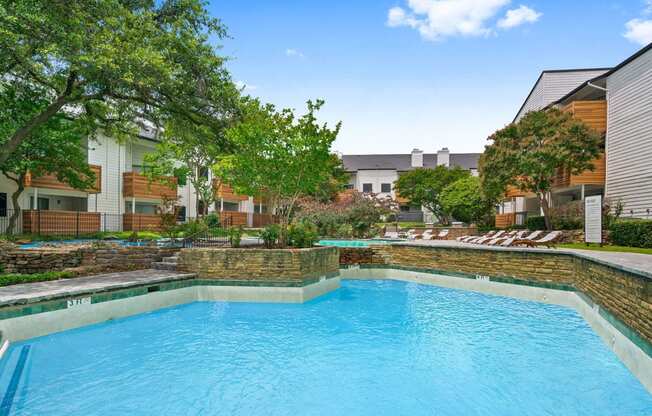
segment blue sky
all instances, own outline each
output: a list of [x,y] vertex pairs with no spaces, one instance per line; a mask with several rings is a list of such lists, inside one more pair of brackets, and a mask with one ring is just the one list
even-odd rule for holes
[[210,3],[210,11],[227,25],[231,38],[223,42],[222,53],[232,57],[228,65],[234,79],[247,85],[246,92],[281,107],[291,107],[303,112],[307,98],[322,98],[327,101],[320,118],[331,123],[341,120],[344,125],[334,148],[344,153],[408,153],[414,146],[430,152],[446,146],[453,152],[481,152],[489,134],[511,121],[541,71],[547,69],[614,66],[639,49],[643,43],[652,39],[652,0],[604,1],[579,1],[543,0],[522,2],[505,0],[247,0],[221,0]]

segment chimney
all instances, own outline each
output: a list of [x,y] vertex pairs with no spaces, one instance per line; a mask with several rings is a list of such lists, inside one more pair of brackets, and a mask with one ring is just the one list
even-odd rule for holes
[[442,165],[448,167],[450,166],[450,152],[448,148],[445,147],[443,148],[437,152],[437,164],[438,166]]
[[423,167],[423,151],[416,148],[412,150],[411,157],[411,166],[414,168]]

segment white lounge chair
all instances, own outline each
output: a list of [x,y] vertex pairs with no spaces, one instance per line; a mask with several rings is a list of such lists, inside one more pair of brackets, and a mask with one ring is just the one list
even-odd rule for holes
[[448,230],[450,229],[446,229],[442,230],[437,234],[436,239],[446,239],[450,231]]
[[499,230],[494,234],[490,235],[486,235],[480,238],[469,241],[470,242],[476,244],[483,244],[483,243],[492,239],[497,238],[505,234],[505,230]]
[[391,232],[385,232],[384,237],[384,238],[391,239],[399,239],[399,233],[397,232],[393,232],[393,231]]
[[431,240],[433,239],[432,230],[430,229],[426,229],[421,236],[421,239],[426,240]]
[[507,247],[513,245],[514,242],[518,240],[532,240],[537,238],[544,232],[540,230],[536,230],[538,231],[534,231],[528,235],[521,238],[519,238],[516,236],[509,238],[506,239],[499,244],[503,246]]
[[543,237],[537,240],[527,240],[523,239],[514,241],[512,245],[525,245],[529,247],[544,246],[549,248],[554,246],[556,242],[560,239],[562,235],[562,231],[552,231]]
[[409,229],[407,232],[407,239],[410,240],[415,240],[419,234],[417,233],[415,229]]
[[491,240],[485,243],[488,245],[497,245],[502,243],[503,241],[513,239],[520,239],[524,237],[529,232],[526,230],[523,230],[519,231],[513,231],[507,234],[500,237],[491,239]]

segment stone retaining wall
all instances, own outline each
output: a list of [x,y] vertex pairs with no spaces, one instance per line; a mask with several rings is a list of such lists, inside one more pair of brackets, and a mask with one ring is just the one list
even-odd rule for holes
[[184,249],[180,251],[178,266],[179,271],[196,273],[200,278],[205,278],[225,280],[260,280],[272,282],[289,281],[302,281],[328,275],[337,274],[339,269],[339,258],[337,249],[333,247],[317,247],[309,249],[298,249],[228,248],[200,248]]
[[99,247],[82,247],[70,249],[30,249],[24,250],[18,249],[0,254],[0,262],[3,266],[5,273],[35,273],[73,269],[80,274],[87,272],[96,272],[129,270],[150,268],[153,262],[161,261],[163,257],[172,256],[179,249],[152,247],[124,247],[116,245],[107,245]]
[[364,250],[357,256],[350,252],[356,249],[350,248],[344,249],[340,257],[344,265],[356,264],[355,260],[360,258],[359,264],[378,265],[382,267],[390,266],[436,272],[457,273],[474,277],[485,276],[498,280],[531,283],[546,286],[564,286],[571,287],[590,297],[592,301],[604,308],[647,341],[652,343],[652,278],[567,253],[537,252],[522,250],[494,250],[479,248],[473,248],[396,245],[377,245]]

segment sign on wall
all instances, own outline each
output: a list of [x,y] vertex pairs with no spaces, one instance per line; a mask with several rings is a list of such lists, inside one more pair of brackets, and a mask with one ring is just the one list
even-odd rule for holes
[[600,195],[587,197],[585,199],[585,243],[597,243],[602,244],[602,196]]

